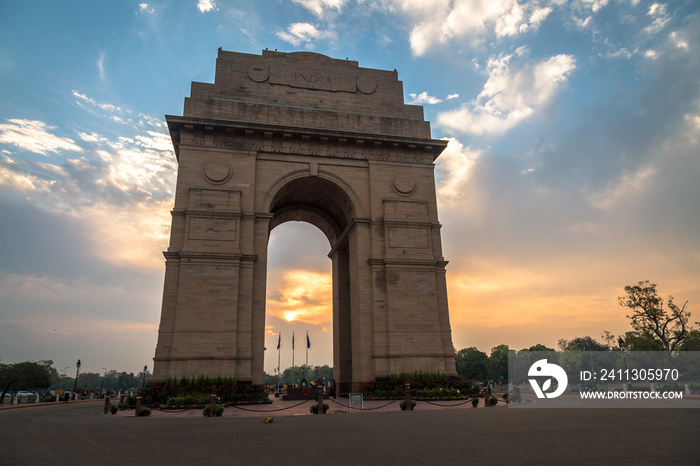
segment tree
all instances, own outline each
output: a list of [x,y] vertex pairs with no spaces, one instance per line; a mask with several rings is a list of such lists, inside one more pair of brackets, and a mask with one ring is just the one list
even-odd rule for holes
[[618,297],[618,301],[621,306],[629,308],[632,312],[627,317],[631,319],[633,331],[631,336],[638,341],[642,339],[649,348],[662,351],[673,351],[678,350],[689,333],[688,322],[690,314],[686,309],[688,303],[687,301],[680,307],[674,303],[673,297],[669,296],[666,302],[657,295],[656,284],[651,284],[647,281],[640,281],[637,285],[625,287],[626,296]]
[[0,405],[4,400],[5,396],[9,390],[26,390],[45,389],[49,387],[51,383],[51,375],[46,365],[34,362],[22,362],[13,364],[0,364],[0,385],[2,388],[2,394],[0,397]]
[[687,336],[684,339],[680,347],[680,350],[685,351],[700,351],[700,329],[694,329],[689,331]]
[[554,352],[555,350],[546,346],[542,344],[537,344],[528,348],[524,348],[524,349],[520,351],[537,351]]
[[462,378],[467,380],[476,381],[482,380],[486,378],[488,373],[488,365],[489,359],[487,354],[474,347],[462,349],[456,354],[456,365],[457,371]]
[[597,341],[588,335],[584,337],[577,337],[571,340],[561,339],[557,342],[559,347],[562,351],[608,351],[610,347]]
[[508,377],[508,353],[510,349],[508,345],[502,344],[491,349],[488,366],[488,374],[491,379],[496,380],[500,379],[500,376]]

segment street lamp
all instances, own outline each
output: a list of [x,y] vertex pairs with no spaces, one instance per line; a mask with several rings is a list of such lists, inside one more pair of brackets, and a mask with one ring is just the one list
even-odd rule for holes
[[627,373],[628,368],[627,366],[625,354],[624,349],[625,342],[624,341],[620,336],[618,339],[618,344],[620,348],[622,354],[625,367]]
[[74,385],[73,393],[74,395],[77,387],[77,385],[79,370],[81,365],[81,361],[79,359],[76,364],[77,368],[76,375],[76,377]]
[[147,365],[145,365],[143,369],[143,379],[142,388],[145,387],[145,381],[147,369]]

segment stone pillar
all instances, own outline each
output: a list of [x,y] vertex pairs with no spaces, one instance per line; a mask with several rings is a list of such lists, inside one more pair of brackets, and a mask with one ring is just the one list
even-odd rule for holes
[[322,378],[318,378],[317,383],[317,414],[324,414],[323,403],[324,405],[324,393],[323,380]]
[[406,411],[412,411],[412,403],[410,385],[410,380],[407,376],[405,380],[406,396]]
[[210,406],[209,417],[213,417],[215,416],[216,406],[216,401],[215,386],[212,386],[211,389],[210,402]]

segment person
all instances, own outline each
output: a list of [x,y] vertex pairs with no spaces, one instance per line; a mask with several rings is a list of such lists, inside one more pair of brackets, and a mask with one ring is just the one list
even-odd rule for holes
[[70,393],[71,392],[67,391],[65,392],[64,393],[64,403],[68,403],[70,397]]

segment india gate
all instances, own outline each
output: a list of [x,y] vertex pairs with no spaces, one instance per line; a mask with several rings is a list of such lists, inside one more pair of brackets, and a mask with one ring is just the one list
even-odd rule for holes
[[286,53],[266,50],[260,55],[218,51],[214,84],[193,82],[182,116],[166,116],[179,167],[178,172],[170,241],[165,257],[165,280],[153,380],[163,380],[170,376],[229,376],[262,384],[263,375],[268,239],[273,228],[287,221],[304,221],[316,226],[327,236],[332,269],[333,369],[339,392],[346,393],[391,373],[426,371],[456,375],[445,278],[447,260],[443,258],[434,179],[434,162],[448,144],[432,138],[422,107],[403,104],[403,86],[397,72],[359,67],[359,63],[308,52]]

